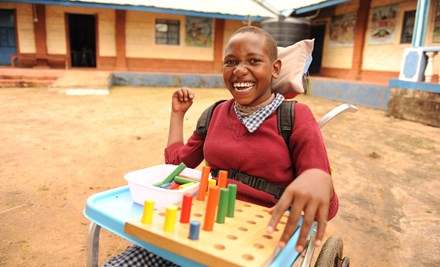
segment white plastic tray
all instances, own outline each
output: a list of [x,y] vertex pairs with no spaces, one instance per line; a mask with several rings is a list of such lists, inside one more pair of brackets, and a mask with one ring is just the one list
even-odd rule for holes
[[[155,202],[155,209],[161,209],[170,204],[181,202],[184,194],[187,193],[195,193],[198,189],[199,183],[189,186],[183,189],[170,190],[161,188],[153,185],[155,183],[162,181],[179,166],[177,165],[167,164],[163,164],[127,173],[124,177],[128,184],[134,202],[135,202],[143,206],[146,199],[153,199]],[[201,177],[201,171],[189,168],[185,168],[181,173],[181,175],[192,177],[200,179]]]

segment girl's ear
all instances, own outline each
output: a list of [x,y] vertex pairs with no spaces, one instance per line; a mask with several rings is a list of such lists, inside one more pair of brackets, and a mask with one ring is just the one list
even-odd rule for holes
[[272,65],[272,77],[273,79],[277,79],[279,76],[281,70],[282,64],[281,60],[279,59],[278,59],[274,61]]

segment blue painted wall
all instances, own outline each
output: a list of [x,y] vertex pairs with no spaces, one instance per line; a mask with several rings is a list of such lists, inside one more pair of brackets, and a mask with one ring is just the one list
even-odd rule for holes
[[347,103],[385,110],[387,109],[389,94],[389,90],[388,85],[361,83],[353,81],[337,80],[322,78],[317,78],[311,78],[310,87],[306,93],[309,95],[346,102]]
[[390,88],[391,88],[411,89],[416,90],[429,92],[436,93],[440,93],[440,84],[438,83],[417,82],[407,81],[402,80],[398,79],[391,79],[390,78],[389,83]]
[[114,72],[112,80],[113,85],[140,86],[163,87],[183,87],[206,88],[225,88],[225,84],[221,75],[209,75],[187,74],[178,74],[156,73],[144,73],[122,72]]
[[[387,85],[370,84],[351,81],[312,77],[307,94],[310,95],[335,100],[342,101],[348,103],[385,110],[387,109],[389,94],[389,89]],[[131,86],[166,87],[179,87],[183,86],[197,88],[225,88],[223,77],[219,75],[178,74],[158,73],[113,72],[112,85]]]

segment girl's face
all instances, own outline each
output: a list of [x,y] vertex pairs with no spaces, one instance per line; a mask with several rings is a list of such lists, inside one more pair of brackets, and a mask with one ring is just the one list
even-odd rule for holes
[[225,52],[225,56],[223,66],[223,78],[228,89],[238,104],[248,106],[255,106],[260,104],[267,100],[271,95],[272,91],[271,89],[272,79],[278,77],[281,67],[281,61],[277,60],[272,63],[269,56],[269,52],[263,35],[252,33],[241,33],[232,37],[229,42]]

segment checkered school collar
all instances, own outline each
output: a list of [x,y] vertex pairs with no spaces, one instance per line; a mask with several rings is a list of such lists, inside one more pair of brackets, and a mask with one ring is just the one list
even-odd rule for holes
[[279,106],[284,100],[284,96],[280,94],[276,94],[276,95],[273,101],[265,106],[262,107],[250,115],[248,116],[243,116],[239,114],[238,108],[235,102],[234,101],[234,106],[235,114],[236,112],[238,118],[244,125],[248,130],[251,134],[252,133],[257,130],[259,126],[263,123],[265,119],[275,111],[276,111]]

